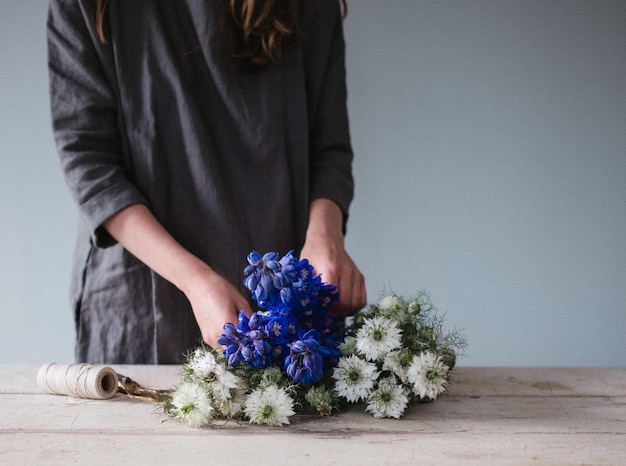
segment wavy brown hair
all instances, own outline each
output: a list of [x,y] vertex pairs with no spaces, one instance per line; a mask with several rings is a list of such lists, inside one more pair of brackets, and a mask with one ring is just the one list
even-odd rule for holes
[[[232,57],[238,64],[247,64],[255,66],[263,66],[269,63],[276,63],[281,60],[283,40],[290,38],[297,38],[300,34],[298,21],[299,11],[299,0],[229,0],[225,22],[230,24],[230,44]],[[105,13],[109,0],[97,0],[95,21],[97,35],[102,43],[107,43],[105,28]],[[345,0],[341,0],[344,17],[347,11]]]
[[99,38],[102,43],[107,43],[106,37],[104,29],[104,14],[108,0],[97,0],[96,11],[96,30]]
[[282,45],[285,38],[292,37],[298,34],[298,0],[229,0],[230,17],[234,27],[231,27],[231,50],[233,58],[238,64],[248,64],[263,66],[269,62],[276,63],[280,60],[282,53]]

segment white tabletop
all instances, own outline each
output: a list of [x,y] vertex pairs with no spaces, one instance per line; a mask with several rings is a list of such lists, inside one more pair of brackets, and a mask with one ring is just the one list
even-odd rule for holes
[[[626,464],[626,368],[500,368],[458,367],[453,372],[454,380],[448,392],[433,403],[413,405],[401,420],[376,420],[357,407],[332,417],[295,416],[290,426],[275,428],[232,422],[219,422],[212,428],[195,429],[165,417],[153,403],[137,401],[118,394],[109,400],[86,400],[40,393],[36,385],[37,366],[0,366],[0,464],[218,464],[222,465],[305,464]],[[117,371],[150,388],[171,388],[181,380],[176,366],[111,366]]]

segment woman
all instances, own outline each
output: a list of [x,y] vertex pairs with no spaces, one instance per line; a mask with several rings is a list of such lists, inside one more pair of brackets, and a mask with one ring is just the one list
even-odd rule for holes
[[344,248],[343,235],[353,188],[346,104],[344,49],[340,9],[336,0],[310,2],[243,0],[136,0],[51,0],[48,24],[50,85],[53,126],[63,171],[81,212],[72,284],[77,334],[76,359],[93,363],[178,363],[201,339],[214,346],[225,322],[235,322],[240,308],[250,314],[252,307],[241,281],[245,258],[251,250],[285,252],[294,248],[311,261],[326,282],[337,284],[341,298],[335,312],[349,315],[364,306],[366,299],[364,279]]

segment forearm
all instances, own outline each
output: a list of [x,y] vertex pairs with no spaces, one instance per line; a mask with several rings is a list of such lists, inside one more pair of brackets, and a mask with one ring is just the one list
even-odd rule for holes
[[180,245],[164,228],[144,204],[135,204],[128,207],[109,218],[104,225],[105,229],[132,254],[161,276],[179,288],[179,289],[187,294],[195,276],[213,271],[208,265],[193,255]]
[[309,219],[309,224],[307,229],[306,240],[308,242],[317,239],[323,239],[330,240],[339,245],[343,246],[343,213],[340,207],[333,201],[329,199],[316,199],[310,204]]
[[236,322],[240,309],[249,314],[251,313],[249,304],[233,286],[220,276],[207,264],[189,252],[170,235],[144,204],[134,204],[111,217],[104,224],[105,229],[132,254],[165,279],[177,286],[188,298],[205,342],[212,346],[216,346],[224,324],[228,322]]

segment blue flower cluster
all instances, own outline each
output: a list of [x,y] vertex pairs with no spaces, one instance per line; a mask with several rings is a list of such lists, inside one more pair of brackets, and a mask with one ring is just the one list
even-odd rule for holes
[[242,362],[256,368],[266,368],[272,365],[281,366],[296,383],[310,384],[320,380],[325,372],[337,364],[341,354],[337,347],[344,337],[344,319],[329,313],[330,306],[339,299],[335,286],[323,283],[320,276],[313,273],[313,268],[306,259],[300,260],[291,251],[281,258],[277,252],[269,252],[262,256],[253,250],[247,258],[249,264],[244,270],[244,285],[252,292],[252,296],[261,309],[249,317],[240,312],[238,326],[227,322],[218,343],[225,347],[224,353],[230,365],[235,366]]

